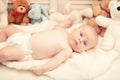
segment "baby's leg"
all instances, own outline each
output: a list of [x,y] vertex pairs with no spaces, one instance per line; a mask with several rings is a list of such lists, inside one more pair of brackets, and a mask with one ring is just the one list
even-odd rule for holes
[[7,37],[6,32],[5,34],[4,30],[1,30],[0,33],[0,42],[2,42],[6,41]]
[[0,50],[0,62],[2,62],[14,60],[18,61],[23,60],[24,56],[24,52],[21,47],[17,46],[19,45],[16,45],[12,46],[8,46],[1,49]]
[[9,26],[5,28],[0,31],[0,42],[2,42],[6,41],[7,38],[13,34],[17,32],[24,32],[22,30],[18,28],[13,26],[14,25],[9,25]]

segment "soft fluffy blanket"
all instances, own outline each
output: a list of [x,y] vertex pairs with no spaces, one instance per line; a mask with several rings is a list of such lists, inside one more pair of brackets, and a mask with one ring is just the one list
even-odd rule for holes
[[[48,72],[47,72],[43,75],[46,75],[50,77],[55,80],[92,80],[109,69],[110,68],[113,61],[117,58],[118,58],[120,53],[116,52],[115,50],[107,51],[103,51],[100,47],[100,46],[102,39],[103,38],[99,37],[99,41],[97,46],[93,49],[86,51],[88,52],[76,53],[74,52],[71,58],[70,58],[59,67],[56,69],[52,71]],[[45,62],[49,60],[50,59],[45,59],[47,60],[33,60],[17,62],[10,62],[2,63],[5,65],[10,68],[13,68],[21,70],[27,70],[31,67],[37,65],[41,65],[45,63]],[[4,46],[6,44],[1,44],[0,46]],[[56,25],[53,23],[51,24],[51,21],[50,24],[52,25]],[[34,30],[30,31],[33,32],[34,32]],[[76,27],[76,26],[77,25],[73,26]],[[50,28],[49,29],[53,28],[52,27]],[[48,29],[48,28],[44,28],[47,29]],[[42,26],[44,26],[43,24]]]

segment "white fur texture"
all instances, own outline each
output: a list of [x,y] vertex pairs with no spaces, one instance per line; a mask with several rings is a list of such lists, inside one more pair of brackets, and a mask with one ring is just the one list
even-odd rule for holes
[[97,24],[101,26],[108,28],[107,29],[105,33],[105,34],[101,48],[102,46],[102,49],[107,50],[109,50],[114,49],[120,52],[120,13],[119,9],[120,5],[120,2],[118,2],[115,0],[111,0],[110,4],[109,5],[110,12],[111,14],[111,18],[107,18],[102,16],[98,16],[96,19]]
[[0,29],[4,28],[5,27],[8,25],[8,14],[7,10],[8,4],[8,0],[0,0],[0,7],[1,5],[0,12]]

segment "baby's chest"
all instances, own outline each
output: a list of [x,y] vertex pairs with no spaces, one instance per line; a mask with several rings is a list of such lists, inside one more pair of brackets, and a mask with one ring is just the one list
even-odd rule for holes
[[[40,38],[34,41],[34,43],[33,41],[31,45],[33,53],[35,54],[33,55],[38,55],[42,58],[51,57],[55,55],[61,51],[61,50],[65,49],[65,47],[64,43],[61,42],[59,38],[55,37],[57,38],[54,37],[49,38],[51,39],[46,38],[48,39],[45,38],[41,39]],[[54,40],[52,39],[54,38]]]
[[35,50],[42,53],[42,52],[47,53],[54,53],[58,52],[62,49],[65,48],[65,47],[67,43],[67,36],[65,34],[57,33],[56,34],[51,32],[52,33],[39,34],[35,34],[37,35],[32,36],[31,41],[31,45],[34,49]]

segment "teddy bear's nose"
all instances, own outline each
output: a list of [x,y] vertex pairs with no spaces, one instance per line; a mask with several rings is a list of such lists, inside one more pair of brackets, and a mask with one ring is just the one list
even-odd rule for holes
[[22,10],[23,10],[23,8],[19,8]]
[[120,6],[116,8],[118,9],[116,10],[120,11]]

